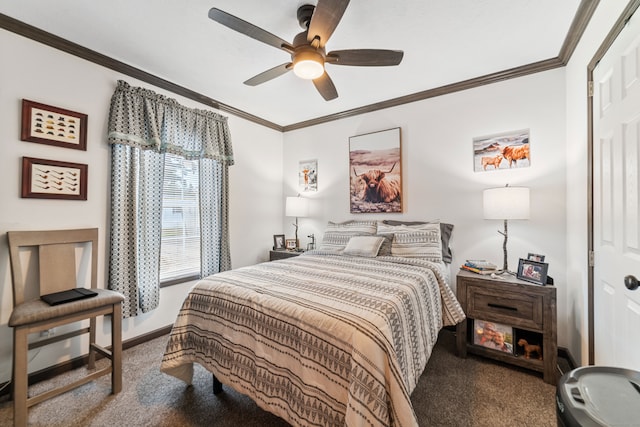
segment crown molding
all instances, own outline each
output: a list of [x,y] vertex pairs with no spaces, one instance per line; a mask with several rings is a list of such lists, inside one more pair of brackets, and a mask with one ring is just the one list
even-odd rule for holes
[[358,115],[398,106],[448,94],[478,87],[485,85],[519,77],[564,66],[564,65],[558,58],[554,58],[522,66],[451,84],[384,101],[329,115],[297,123],[290,125],[284,126],[283,131],[286,132]]

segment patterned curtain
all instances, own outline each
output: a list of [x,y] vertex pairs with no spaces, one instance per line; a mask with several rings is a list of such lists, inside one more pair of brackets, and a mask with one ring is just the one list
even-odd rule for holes
[[211,111],[188,108],[171,99],[146,89],[130,87],[125,81],[119,81],[112,98],[108,126],[108,140],[112,147],[110,256],[108,287],[124,294],[123,317],[133,316],[155,309],[159,303],[159,282],[162,192],[164,168],[164,153],[169,152],[186,158],[199,160],[200,177],[201,263],[201,275],[205,276],[231,268],[228,222],[228,167],[234,163],[227,118]]

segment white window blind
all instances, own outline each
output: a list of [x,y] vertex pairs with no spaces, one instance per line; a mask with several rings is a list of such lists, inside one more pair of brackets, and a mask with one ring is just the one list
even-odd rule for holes
[[160,267],[160,283],[167,282],[183,278],[200,275],[200,229],[199,206],[199,169],[197,160],[187,160],[179,156],[166,153],[163,189],[162,218],[161,262]]

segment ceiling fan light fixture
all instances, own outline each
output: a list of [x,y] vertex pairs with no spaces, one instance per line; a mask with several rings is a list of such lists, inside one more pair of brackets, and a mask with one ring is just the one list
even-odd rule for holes
[[293,70],[296,75],[303,79],[312,80],[315,87],[322,97],[327,101],[337,98],[338,94],[334,84],[325,69],[325,63],[352,66],[390,66],[400,64],[403,57],[403,51],[382,49],[349,49],[326,52],[326,44],[341,20],[350,0],[317,0],[311,4],[304,4],[298,8],[297,15],[298,21],[303,30],[295,36],[292,43],[246,21],[214,7],[209,10],[209,18],[233,30],[292,55],[291,60],[256,75],[243,83],[249,86],[255,86],[266,82]]
[[301,52],[297,54],[294,60],[293,71],[299,78],[312,80],[324,75],[324,62],[321,55],[314,51],[308,51],[306,52]]

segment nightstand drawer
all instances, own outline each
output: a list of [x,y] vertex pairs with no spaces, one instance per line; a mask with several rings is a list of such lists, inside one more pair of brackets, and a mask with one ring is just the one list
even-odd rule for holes
[[524,294],[506,291],[502,287],[478,286],[471,284],[467,286],[467,317],[498,322],[535,330],[543,331],[543,297],[539,295]]

